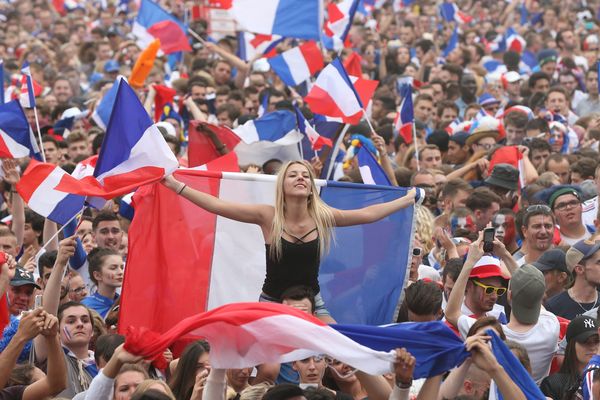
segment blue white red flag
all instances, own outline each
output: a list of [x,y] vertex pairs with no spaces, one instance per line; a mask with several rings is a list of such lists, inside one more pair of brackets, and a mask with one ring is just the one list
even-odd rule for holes
[[359,2],[359,0],[343,0],[337,3],[332,2],[327,6],[328,18],[324,25],[324,31],[325,35],[323,43],[327,49],[339,51],[345,47],[347,36],[355,16]]
[[296,107],[295,107],[298,129],[301,133],[305,134],[311,144],[311,148],[316,151],[320,150],[324,145],[332,147],[332,141],[328,138],[320,135],[310,124],[305,118],[301,111]]
[[353,83],[344,68],[340,60],[337,58],[323,69],[315,81],[313,86],[305,99],[311,110],[315,113],[342,118],[343,122],[354,124],[358,123],[363,115],[363,105],[369,102],[363,103]]
[[300,84],[322,69],[324,65],[322,53],[314,41],[310,41],[286,51],[277,56],[268,59],[271,68],[281,79],[287,86],[295,86]]
[[16,186],[18,192],[31,209],[37,213],[51,220],[60,224],[64,224],[82,210],[85,200],[85,196],[77,195],[55,189],[61,181],[65,179],[69,179],[77,182],[75,178],[69,176],[68,173],[58,166],[31,160],[21,179]]
[[35,100],[36,94],[34,90],[34,86],[29,64],[26,60],[22,67],[21,72],[23,75],[23,80],[21,88],[20,97],[20,101],[22,106],[26,108],[35,108],[36,104]]
[[[129,230],[130,250],[128,257],[128,271],[123,287],[122,308],[141,311],[128,314],[127,319],[119,321],[122,326],[143,326],[159,332],[164,332],[186,317],[232,302],[257,301],[264,280],[266,264],[264,238],[258,226],[234,221],[205,211],[159,184],[139,188],[133,199],[136,216]],[[373,224],[335,229],[336,240],[330,251],[321,261],[319,279],[322,294],[328,309],[339,323],[383,324],[391,323],[406,279],[410,261],[412,234],[414,207],[411,206]],[[202,171],[177,170],[174,176],[189,186],[225,200],[253,204],[274,204],[275,176]],[[323,199],[329,206],[341,209],[356,209],[405,196],[407,189],[394,187],[374,186],[328,181],[317,181]],[[182,224],[194,235],[180,235]],[[153,293],[147,291],[149,282],[153,282]],[[146,246],[150,242],[161,245]]]
[[287,1],[283,0],[262,0],[258,8],[255,0],[233,0],[229,12],[239,25],[241,30],[267,35],[278,35],[285,37],[319,41],[320,38],[323,15],[323,5],[321,0]]
[[165,10],[157,3],[151,0],[142,0],[136,19],[133,25],[132,32],[138,40],[138,44],[142,49],[147,47],[154,39],[159,39],[161,43],[161,50],[166,54],[182,51],[191,51],[191,47],[188,39],[186,33],[187,28],[180,20]]
[[451,52],[457,48],[459,43],[458,28],[455,26],[451,35],[451,36],[448,41],[442,52],[443,58],[448,57],[448,56]]
[[456,22],[460,24],[466,24],[472,21],[473,17],[461,11],[455,3],[453,2],[444,1],[439,7],[440,14],[443,19],[447,22]]
[[280,110],[268,113],[257,119],[248,121],[243,125],[237,127],[232,131],[245,143],[249,144],[260,141],[265,141],[272,142],[283,145],[298,143],[302,139],[302,135],[296,130],[297,126],[297,122],[294,113],[286,110]]
[[107,128],[113,108],[115,100],[117,95],[117,91],[119,86],[118,84],[121,78],[117,78],[110,89],[106,92],[104,96],[96,107],[92,115],[92,119],[98,126],[104,130]]
[[254,58],[259,54],[262,54],[263,56],[268,58],[276,55],[276,46],[282,42],[283,38],[277,35],[270,35],[256,34],[240,31],[242,32],[238,32],[238,48],[237,55],[246,62]]
[[5,104],[0,104],[0,157],[5,158],[11,158],[32,157],[37,159],[41,159],[40,150],[33,132],[25,114],[19,102],[12,101]]
[[391,186],[391,183],[382,168],[373,154],[368,150],[366,146],[361,146],[356,155],[363,184]]
[[414,114],[412,98],[412,86],[408,84],[401,84],[398,89],[399,94],[402,99],[394,123],[394,135],[399,134],[407,144],[411,144],[413,140],[413,134]]

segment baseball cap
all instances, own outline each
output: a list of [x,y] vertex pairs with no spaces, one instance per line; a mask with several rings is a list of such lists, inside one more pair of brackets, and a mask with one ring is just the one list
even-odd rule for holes
[[500,100],[496,99],[495,97],[488,93],[483,93],[478,99],[478,104],[484,107],[491,104],[495,104],[500,103]]
[[510,282],[510,289],[512,298],[511,305],[515,318],[520,322],[526,324],[533,324],[537,323],[541,309],[542,302],[545,292],[545,280],[541,271],[531,264],[524,264],[513,273]]
[[537,261],[533,262],[532,265],[539,269],[542,272],[557,270],[563,272],[570,273],[566,263],[566,256],[565,252],[558,248],[554,248],[547,251],[542,254]]
[[521,80],[522,79],[519,73],[515,71],[510,71],[504,74],[504,80],[509,83],[513,83]]
[[452,141],[457,143],[463,147],[466,143],[468,136],[469,138],[469,133],[464,131],[460,131],[460,132],[455,133],[449,137],[449,141]]
[[598,251],[600,250],[600,241],[593,242],[588,240],[581,240],[570,247],[566,253],[566,263],[568,268],[571,273],[576,265],[580,264],[583,261],[590,257]]
[[491,174],[485,181],[486,184],[499,187],[510,190],[518,190],[519,174],[518,169],[511,165],[502,163],[494,166]]
[[33,274],[21,268],[16,268],[14,277],[10,280],[10,285],[14,287],[18,287],[27,285],[31,285],[41,290],[41,287],[36,284],[33,277]]
[[104,72],[108,73],[117,72],[120,70],[120,66],[117,60],[109,60],[105,63],[104,68]]
[[493,277],[500,277],[504,279],[508,279],[503,274],[500,266],[500,262],[497,258],[490,256],[484,255],[486,256],[481,257],[474,266],[470,273],[469,278],[476,278],[483,279]]
[[537,53],[537,59],[540,66],[542,66],[548,62],[556,62],[558,58],[558,54],[556,50],[552,49],[543,49]]
[[569,324],[567,328],[566,334],[566,338],[567,342],[574,340],[580,343],[584,342],[590,337],[594,335],[598,335],[598,327],[596,322],[594,318],[585,315],[581,315],[574,318]]

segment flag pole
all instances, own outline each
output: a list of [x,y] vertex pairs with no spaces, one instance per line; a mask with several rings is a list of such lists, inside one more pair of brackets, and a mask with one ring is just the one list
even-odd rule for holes
[[415,150],[415,157],[417,165],[417,171],[421,171],[420,170],[419,153],[418,148],[416,130],[416,128],[414,120],[413,121],[411,125],[412,127],[413,139]]
[[350,126],[350,124],[345,124],[343,128],[336,139],[333,150],[332,149],[332,154],[328,168],[327,174],[325,177],[326,181],[328,179],[332,172],[334,167],[335,161],[339,152],[339,149],[345,135]]
[[364,116],[372,133],[376,133],[374,128],[367,114],[365,109],[362,109]]
[[37,258],[41,254],[42,250],[46,248],[64,229],[67,225],[73,221],[76,217],[84,211],[85,207],[85,205],[81,210],[72,217],[55,232],[50,239],[47,240],[40,248],[37,253],[35,257]]
[[41,131],[40,129],[38,116],[37,111],[37,106],[34,105],[33,110],[34,110],[34,114],[36,126],[39,142],[40,150],[43,162],[46,163],[46,159],[44,150],[43,145]]

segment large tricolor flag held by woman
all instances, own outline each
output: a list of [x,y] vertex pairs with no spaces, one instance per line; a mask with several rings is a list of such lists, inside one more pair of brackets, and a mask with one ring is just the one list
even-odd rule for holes
[[[265,241],[258,225],[241,223],[207,212],[161,185],[157,184],[139,188],[133,199],[135,215],[129,231],[129,251],[121,304],[120,325],[143,326],[158,332],[164,332],[183,319],[228,303],[254,301],[258,299],[266,272]],[[330,251],[322,260],[319,273],[321,292],[329,310],[337,321],[345,323],[382,324],[393,322],[396,307],[402,291],[410,262],[414,207],[408,207],[376,223],[335,229],[336,240]],[[274,204],[275,176],[221,172],[178,170],[174,176],[191,187],[229,201],[248,203]],[[395,199],[406,194],[407,189],[326,181],[318,181],[324,201],[331,206],[341,209],[354,209]]]

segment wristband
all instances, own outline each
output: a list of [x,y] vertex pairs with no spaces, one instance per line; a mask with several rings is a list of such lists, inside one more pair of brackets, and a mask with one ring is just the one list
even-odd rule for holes
[[412,379],[411,381],[407,383],[401,382],[396,382],[396,386],[400,389],[407,389],[411,388],[412,384]]
[[187,186],[185,183],[177,192],[177,193],[179,196],[182,192]]

